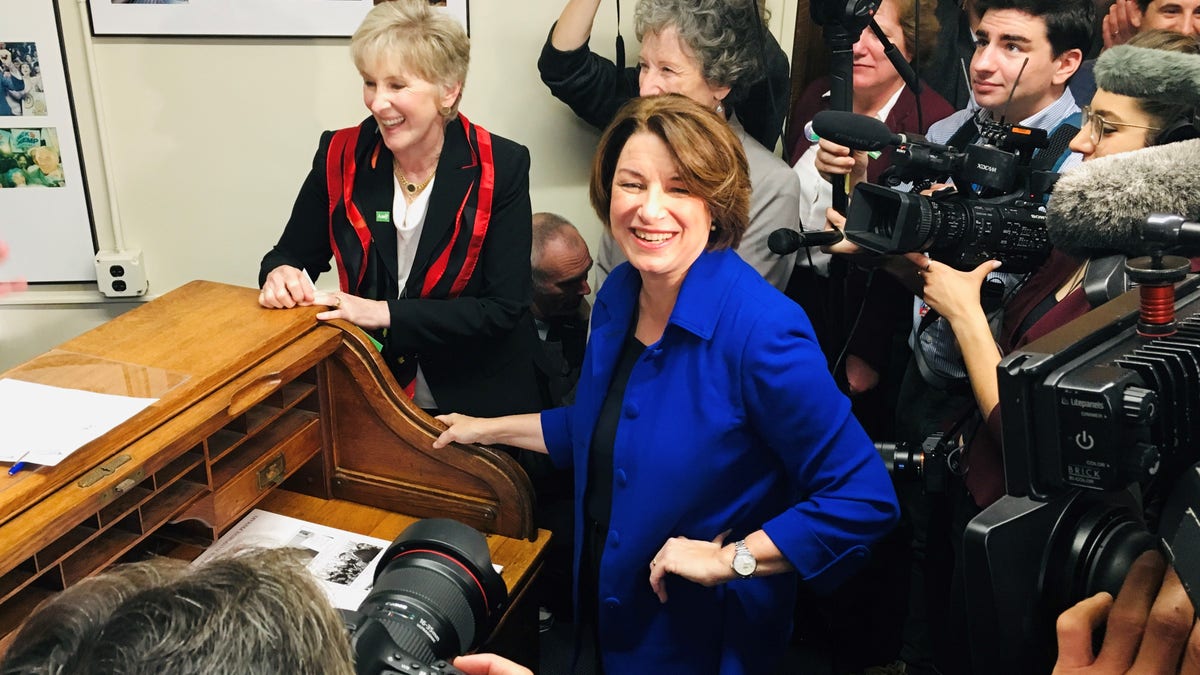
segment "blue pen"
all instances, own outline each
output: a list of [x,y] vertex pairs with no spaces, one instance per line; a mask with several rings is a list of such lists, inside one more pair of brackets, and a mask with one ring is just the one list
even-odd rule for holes
[[18,458],[8,470],[8,475],[13,476],[24,468],[26,464],[24,459],[30,452],[26,452]]

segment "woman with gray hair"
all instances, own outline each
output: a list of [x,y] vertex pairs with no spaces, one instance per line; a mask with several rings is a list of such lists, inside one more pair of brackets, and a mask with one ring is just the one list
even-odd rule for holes
[[[462,24],[422,0],[395,0],[374,6],[351,39],[351,55],[363,79],[363,100],[371,115],[358,126],[323,134],[312,165],[278,244],[262,259],[260,304],[268,309],[323,304],[330,308],[316,316],[321,320],[345,319],[372,334],[398,383],[426,410],[474,410],[478,414],[506,414],[538,410],[542,408],[534,361],[537,339],[531,315],[529,152],[524,146],[492,134],[457,112],[469,64],[470,44]],[[340,292],[317,292],[310,277],[330,269],[330,258],[337,260]]]
[[[794,261],[794,254],[782,256],[769,251],[767,237],[778,228],[798,229],[800,182],[783,161],[772,154],[789,101],[788,60],[768,30],[757,0],[640,0],[635,8],[636,34],[642,46],[637,68],[623,69],[590,51],[588,43],[600,0],[568,0],[537,62],[544,83],[581,118],[597,128],[605,128],[621,105],[630,98],[668,93],[682,94],[726,118],[739,138],[749,161],[751,182],[750,225],[737,252],[777,289],[785,289]],[[597,258],[601,279],[625,259],[611,237],[604,235]]]

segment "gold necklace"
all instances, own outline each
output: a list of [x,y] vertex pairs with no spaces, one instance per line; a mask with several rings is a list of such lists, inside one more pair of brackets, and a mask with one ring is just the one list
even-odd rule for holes
[[436,167],[424,181],[420,183],[411,183],[405,176],[396,158],[393,161],[395,174],[408,195],[414,197],[423,191],[433,179],[436,173]]

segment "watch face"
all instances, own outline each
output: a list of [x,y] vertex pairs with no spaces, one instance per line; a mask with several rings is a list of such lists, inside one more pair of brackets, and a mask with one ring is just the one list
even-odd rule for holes
[[752,555],[748,553],[740,553],[735,556],[732,566],[735,572],[743,576],[748,576],[752,574],[756,567],[756,562]]

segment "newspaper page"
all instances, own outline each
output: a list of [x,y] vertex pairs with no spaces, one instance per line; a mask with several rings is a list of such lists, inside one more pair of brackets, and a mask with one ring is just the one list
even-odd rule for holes
[[391,542],[313,523],[261,510],[254,509],[196,559],[195,564],[242,549],[257,547],[291,547],[301,550],[308,559],[306,566],[324,590],[336,608],[356,610],[370,590],[379,560]]

